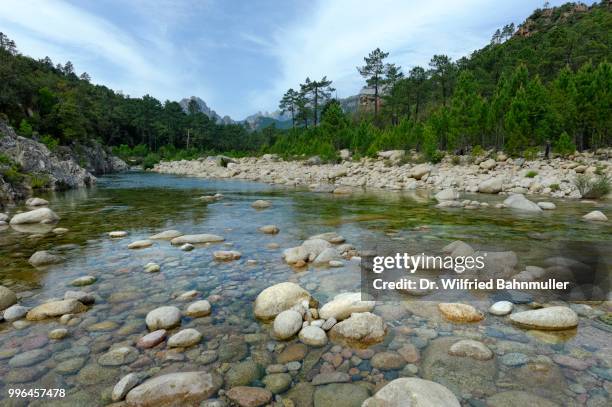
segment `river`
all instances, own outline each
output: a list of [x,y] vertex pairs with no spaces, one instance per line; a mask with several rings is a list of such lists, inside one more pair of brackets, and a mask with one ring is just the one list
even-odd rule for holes
[[[612,226],[581,221],[581,215],[597,208],[610,214],[610,204],[555,201],[557,209],[536,215],[525,215],[492,207],[501,197],[476,195],[470,198],[491,203],[490,207],[477,209],[435,209],[428,192],[371,191],[345,196],[236,180],[211,180],[138,172],[130,172],[100,178],[96,187],[41,195],[61,218],[58,226],[69,230],[59,236],[46,227],[20,231],[7,227],[0,231],[0,283],[19,294],[21,305],[32,307],[53,298],[62,298],[67,290],[82,290],[94,294],[96,304],[63,325],[56,319],[20,324],[0,323],[0,405],[27,405],[26,401],[8,397],[9,388],[62,388],[67,396],[56,400],[60,405],[109,405],[112,386],[128,372],[138,372],[142,379],[168,372],[215,369],[225,373],[239,361],[254,360],[263,367],[275,364],[290,342],[274,341],[269,335],[270,326],[255,320],[252,311],[254,298],[263,289],[278,282],[293,281],[305,288],[323,304],[340,292],[359,291],[360,279],[359,262],[347,261],[339,268],[289,267],[282,259],[282,249],[297,246],[309,236],[334,230],[359,249],[391,245],[415,253],[436,250],[457,239],[483,250],[516,251],[520,266],[539,265],[547,258],[560,254],[567,241],[609,245]],[[611,311],[600,304],[574,306],[581,316],[578,330],[558,333],[522,330],[501,318],[489,317],[477,324],[451,324],[441,319],[434,308],[415,301],[412,305],[389,303],[378,304],[374,312],[383,316],[391,329],[384,342],[371,348],[376,352],[411,348],[416,355],[413,361],[390,369],[374,368],[365,354],[331,345],[321,349],[311,348],[300,358],[301,368],[291,373],[291,389],[280,398],[311,391],[294,389],[298,382],[309,382],[318,371],[350,371],[352,385],[364,386],[370,394],[381,381],[403,376],[428,377],[445,385],[466,402],[481,403],[496,393],[518,390],[537,394],[560,405],[583,405],[589,400],[608,402],[612,379]],[[195,289],[199,299],[214,297],[212,315],[204,318],[183,318],[182,328],[196,328],[205,336],[201,343],[182,352],[159,347],[145,350],[132,347],[147,331],[144,319],[148,311],[163,305],[175,305],[182,309],[190,302],[178,300],[177,295]],[[185,252],[163,240],[146,249],[128,250],[127,244],[167,229],[176,229],[186,234],[213,233],[225,237],[225,241]],[[494,350],[495,359],[458,364],[439,354],[443,338],[455,336],[480,340]],[[50,250],[65,257],[65,262],[38,270],[27,263],[30,255],[37,250]],[[119,364],[99,363],[100,357],[116,346],[131,346],[130,360]],[[243,256],[235,262],[217,262],[212,257],[213,250],[239,250]],[[97,277],[94,284],[76,289],[69,284],[76,278],[87,275]],[[48,340],[49,330],[66,327],[70,334],[63,340]],[[281,232],[274,235],[261,234],[258,226],[275,223]],[[25,361],[9,364],[18,355],[38,349],[45,350]],[[250,204],[259,198],[271,201],[271,208],[255,210]],[[159,264],[162,272],[147,274],[142,270],[149,261]],[[205,204],[198,196],[220,193],[224,199]],[[123,229],[129,233],[124,239],[110,239],[107,232]],[[263,386],[261,371],[248,381]],[[491,303],[486,295],[479,300]]]

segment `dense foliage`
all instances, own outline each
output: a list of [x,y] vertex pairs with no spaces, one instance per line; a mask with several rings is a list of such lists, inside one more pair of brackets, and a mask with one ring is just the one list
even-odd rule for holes
[[357,68],[373,91],[370,97],[372,103],[353,113],[344,113],[339,102],[332,99],[332,81],[326,77],[319,80],[306,79],[296,90],[289,89],[280,102],[280,109],[291,114],[293,127],[285,131],[271,127],[251,133],[241,125],[218,125],[192,105],[185,112],[177,102],[167,101],[163,103],[152,97],[133,98],[92,83],[86,72],[78,77],[71,63],[54,65],[48,57],[38,61],[19,54],[14,43],[0,33],[0,114],[23,136],[37,138],[50,147],[95,139],[113,148],[123,158],[138,157],[149,167],[160,159],[192,158],[209,151],[238,154],[270,152],[287,156],[318,155],[325,159],[334,159],[339,149],[348,148],[358,156],[388,149],[417,149],[433,162],[440,158],[440,150],[461,153],[476,148],[497,148],[517,155],[549,145],[560,154],[571,154],[574,150],[610,145],[612,67],[609,62],[612,13],[606,0],[589,7],[572,2],[557,8],[538,9],[515,31],[512,24],[496,31],[490,44],[467,57],[454,62],[446,55],[434,55],[427,68],[416,66],[403,73],[400,67],[384,62],[389,54],[377,49],[364,58],[365,65]]

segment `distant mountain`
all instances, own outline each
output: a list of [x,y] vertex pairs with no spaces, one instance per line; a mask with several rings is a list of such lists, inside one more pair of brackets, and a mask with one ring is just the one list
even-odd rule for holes
[[192,96],[191,97],[182,99],[179,103],[185,112],[188,112],[188,105],[191,100],[195,100],[199,108],[199,111],[205,114],[217,124],[243,124],[248,130],[259,130],[268,127],[273,124],[278,128],[282,129],[291,128],[291,117],[288,113],[283,114],[279,111],[269,112],[258,112],[245,118],[244,120],[238,121],[234,120],[228,115],[221,117],[217,112],[213,110],[200,97]]
[[196,96],[191,96],[190,98],[186,98],[182,99],[179,103],[185,112],[188,112],[188,105],[191,100],[195,100],[198,106],[200,111],[206,115],[217,124],[234,124],[235,122],[227,115],[222,117],[213,110],[209,108],[205,101],[200,98]]

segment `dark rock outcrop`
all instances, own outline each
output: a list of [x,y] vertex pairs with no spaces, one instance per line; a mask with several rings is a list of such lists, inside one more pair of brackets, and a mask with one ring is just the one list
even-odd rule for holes
[[45,145],[32,139],[22,137],[17,135],[13,129],[5,123],[0,121],[0,202],[10,202],[28,197],[31,193],[32,180],[35,179],[44,184],[44,188],[57,190],[82,187],[93,185],[96,181],[96,177],[92,174],[104,174],[128,169],[124,162],[111,154],[100,144],[93,142],[88,146],[76,145],[72,148],[62,146],[51,152]]

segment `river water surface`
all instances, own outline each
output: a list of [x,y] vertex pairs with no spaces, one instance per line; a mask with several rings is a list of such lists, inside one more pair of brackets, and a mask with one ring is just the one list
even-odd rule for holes
[[[313,234],[335,231],[360,250],[390,243],[415,253],[436,250],[457,239],[483,250],[515,250],[521,266],[541,265],[545,258],[557,255],[567,241],[609,243],[612,226],[582,222],[580,217],[595,208],[610,214],[610,205],[569,201],[555,202],[558,209],[530,216],[492,207],[503,198],[495,196],[473,196],[475,200],[491,202],[491,208],[437,210],[426,192],[407,193],[378,191],[342,196],[233,180],[209,180],[134,172],[100,178],[97,187],[42,195],[61,219],[57,226],[70,230],[58,236],[42,225],[32,229],[3,228],[0,232],[0,283],[19,294],[21,305],[31,307],[75,289],[91,292],[96,298],[95,304],[63,326],[56,318],[28,324],[0,323],[0,405],[49,404],[49,399],[35,401],[9,398],[8,388],[65,388],[67,396],[54,402],[67,405],[108,405],[113,385],[128,372],[137,372],[144,378],[168,372],[217,369],[224,373],[240,361],[252,360],[265,367],[286,359],[287,348],[295,353],[297,340],[278,342],[269,337],[270,327],[253,319],[253,300],[262,289],[279,282],[294,281],[311,292],[322,304],[340,292],[360,290],[359,262],[346,261],[342,268],[293,268],[283,263],[282,249],[296,246]],[[383,316],[390,329],[385,342],[373,347],[373,351],[413,349],[413,360],[391,369],[371,367],[368,353],[330,345],[293,357],[302,364],[292,375],[289,393],[283,390],[278,398],[291,398],[298,406],[312,403],[312,389],[297,383],[308,383],[317,372],[337,370],[350,373],[352,385],[363,386],[372,394],[380,383],[401,376],[418,376],[438,381],[451,389],[467,405],[483,405],[491,396],[515,390],[536,394],[557,405],[609,405],[612,388],[612,330],[610,312],[603,304],[572,305],[581,316],[578,330],[558,333],[528,331],[512,326],[503,318],[489,316],[479,324],[451,324],[442,320],[435,307],[423,302],[378,304],[374,312]],[[200,344],[182,351],[167,350],[163,344],[150,350],[135,349],[120,366],[100,362],[100,356],[119,345],[133,346],[147,331],[144,320],[148,311],[163,305],[175,305],[182,309],[190,302],[175,298],[188,290],[198,290],[200,299],[214,298],[211,317],[184,319],[181,328],[196,327],[205,337]],[[224,236],[225,242],[185,252],[165,241],[156,241],[150,249],[127,250],[127,244],[167,229],[176,229],[186,234],[212,233]],[[495,351],[494,360],[457,363],[443,351],[444,336],[478,339]],[[66,258],[64,263],[37,270],[26,261],[36,250],[49,250]],[[231,262],[214,262],[212,252],[223,248],[241,251],[242,259]],[[95,284],[74,289],[69,282],[84,275],[96,276]],[[9,364],[16,356],[39,348],[45,351],[24,362]],[[70,336],[61,340],[48,340],[48,332],[66,326]],[[256,230],[267,223],[279,226],[279,235],[264,235]],[[257,199],[270,200],[272,207],[257,211],[249,205]],[[161,265],[161,273],[147,274],[142,269],[149,261]],[[220,192],[225,198],[207,204],[196,198]],[[130,232],[125,239],[110,239],[107,234],[115,229]],[[263,386],[261,372],[252,376],[251,384]],[[493,301],[485,295],[480,308],[484,310]],[[322,395],[317,405],[326,405]]]

